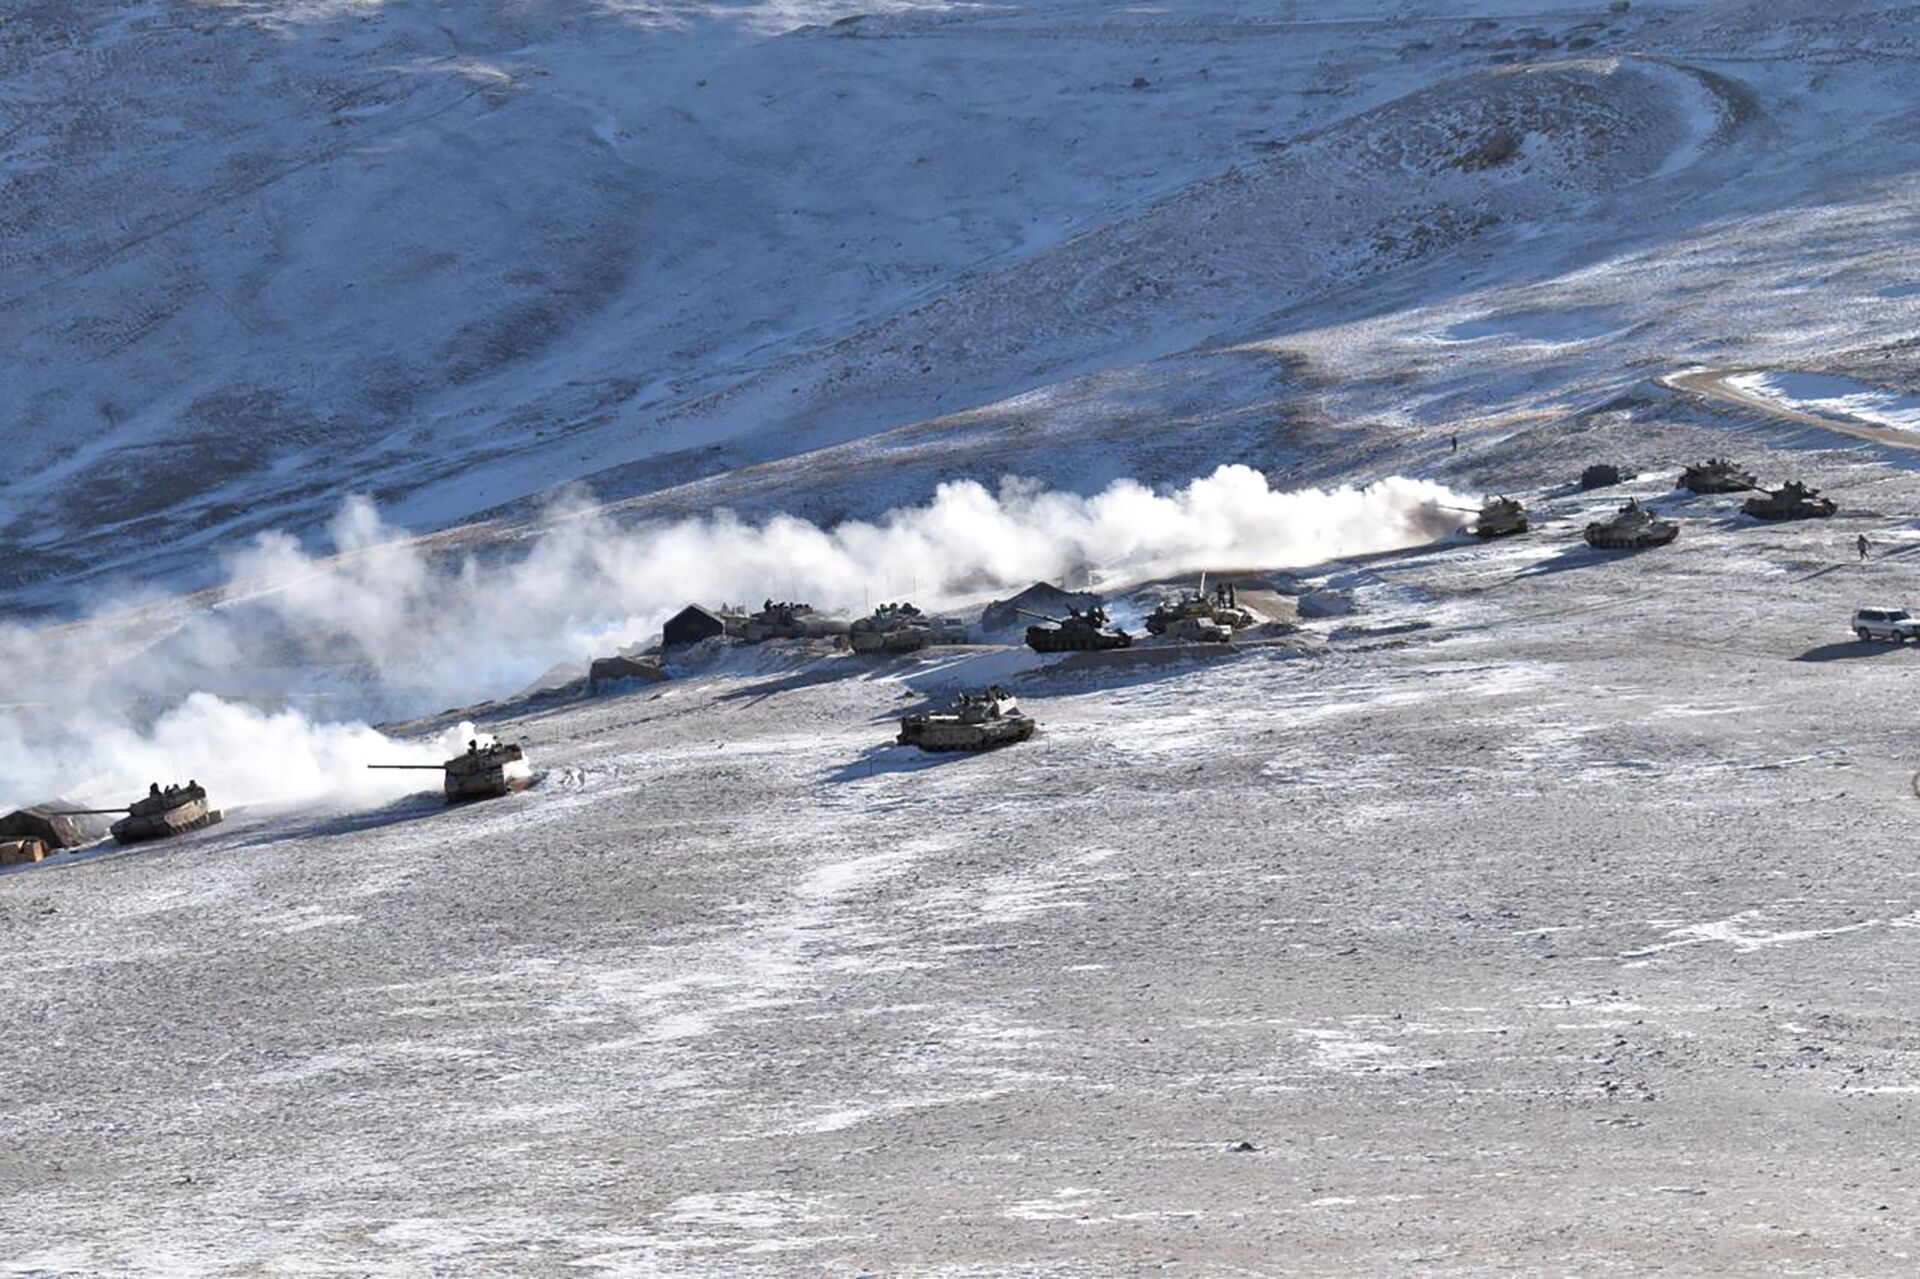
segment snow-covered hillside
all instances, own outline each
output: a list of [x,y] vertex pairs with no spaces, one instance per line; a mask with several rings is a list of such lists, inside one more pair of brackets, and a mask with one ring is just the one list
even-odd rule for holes
[[[701,509],[683,484],[955,414],[1086,419],[1169,375],[1155,361],[1232,346],[1276,359],[1257,393],[1232,378],[1213,399],[1220,414],[1446,431],[1591,399],[1649,358],[1775,359],[1870,343],[1914,309],[1897,284],[1907,146],[1897,128],[1911,32],[1891,10],[1718,4],[1454,11],[1371,4],[1146,10],[1082,4],[1018,6],[605,5],[557,2],[527,5],[161,4],[29,8],[10,26],[0,136],[7,213],[0,323],[8,351],[7,589],[22,604],[70,603],[79,580],[211,581],[208,551],[270,526],[312,534],[350,491],[375,494],[398,522],[424,531],[583,478],[602,498],[661,495],[651,509]],[[941,461],[989,479],[1013,466],[1074,485],[1080,474],[986,433]],[[1145,459],[1152,480],[1177,480],[1274,442],[1246,434]],[[911,478],[819,509],[865,515],[927,491]],[[1806,245],[1849,264],[1815,290]],[[1131,469],[1122,447],[1097,478]]]

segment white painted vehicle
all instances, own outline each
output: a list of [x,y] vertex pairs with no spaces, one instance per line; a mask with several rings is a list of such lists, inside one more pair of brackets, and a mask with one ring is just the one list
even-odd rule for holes
[[1883,640],[1899,643],[1912,639],[1920,639],[1920,619],[1913,618],[1906,609],[1886,608],[1863,608],[1854,612],[1852,625],[1856,636],[1863,641]]

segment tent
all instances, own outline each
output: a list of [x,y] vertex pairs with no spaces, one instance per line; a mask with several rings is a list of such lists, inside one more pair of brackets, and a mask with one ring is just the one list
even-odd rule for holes
[[91,842],[105,833],[111,816],[62,816],[58,810],[81,808],[85,805],[60,801],[50,802],[16,810],[0,819],[0,839],[38,838],[54,849],[74,848]]
[[690,604],[667,621],[663,627],[663,649],[690,645],[724,634],[726,628],[723,619],[715,613],[695,604]]
[[997,631],[1016,626],[1024,626],[1036,620],[1020,614],[1017,610],[1024,609],[1056,618],[1064,617],[1069,606],[1083,611],[1101,602],[1098,596],[1085,592],[1073,592],[1039,581],[1007,600],[995,600],[981,613],[980,626],[983,631]]

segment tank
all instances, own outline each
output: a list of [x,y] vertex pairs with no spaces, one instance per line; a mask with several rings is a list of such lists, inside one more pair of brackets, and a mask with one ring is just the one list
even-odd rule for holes
[[933,630],[926,616],[910,603],[889,603],[882,605],[870,615],[852,622],[849,633],[851,647],[855,652],[888,654],[914,651],[927,646],[932,640]]
[[1229,643],[1233,638],[1233,630],[1208,616],[1179,617],[1163,627],[1160,633],[1165,638],[1186,643]]
[[945,711],[923,711],[903,717],[897,741],[903,745],[913,745],[927,751],[978,751],[1029,739],[1038,726],[1019,709],[1016,699],[996,685],[982,693],[960,693]]
[[1503,497],[1486,499],[1477,515],[1473,533],[1483,539],[1516,535],[1528,531],[1529,525],[1525,506],[1519,500]]
[[1579,478],[1578,487],[1581,491],[1585,491],[1614,486],[1636,477],[1635,473],[1613,464],[1605,463],[1596,463],[1585,468]]
[[1772,520],[1783,520],[1832,517],[1838,508],[1833,501],[1819,496],[1819,491],[1808,487],[1798,481],[1787,481],[1778,489],[1749,499],[1741,505],[1743,512],[1756,518]]
[[750,642],[760,642],[772,639],[804,638],[811,633],[808,620],[814,612],[812,606],[802,603],[776,602],[769,599],[764,604],[762,610],[748,618],[740,629],[742,637]]
[[438,765],[420,764],[372,764],[367,767],[377,770],[442,770],[445,797],[449,803],[504,796],[514,791],[526,789],[533,784],[534,775],[522,747],[517,744],[496,742],[483,747],[476,741],[469,741],[468,750]]
[[1067,618],[1059,619],[1021,609],[1022,615],[1038,619],[1043,625],[1029,626],[1025,633],[1026,644],[1037,652],[1100,651],[1130,647],[1133,637],[1127,632],[1111,626],[1103,608],[1095,604],[1083,612],[1069,605]]
[[1677,523],[1660,519],[1633,498],[1610,519],[1588,524],[1583,536],[1590,546],[1601,549],[1637,549],[1665,545],[1675,540],[1680,529]]
[[128,815],[110,825],[110,834],[117,843],[128,844],[178,835],[219,823],[223,818],[223,812],[208,807],[206,790],[191,779],[185,786],[170,785],[163,789],[156,784],[150,787],[148,795],[134,802],[126,811]]
[[1162,601],[1143,622],[1148,633],[1191,642],[1225,642],[1230,640],[1234,631],[1253,624],[1252,614],[1238,607],[1231,584],[1217,584],[1209,597],[1203,575],[1199,592],[1185,593],[1175,602]]
[[1727,493],[1753,490],[1758,487],[1755,477],[1742,469],[1729,459],[1709,457],[1705,462],[1686,466],[1679,480],[1679,486],[1697,494]]

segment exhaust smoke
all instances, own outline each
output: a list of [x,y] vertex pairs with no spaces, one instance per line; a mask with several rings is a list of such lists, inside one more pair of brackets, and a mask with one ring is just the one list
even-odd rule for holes
[[40,631],[0,631],[0,677],[32,698],[0,709],[0,803],[33,802],[58,793],[113,801],[143,791],[147,782],[200,778],[228,805],[325,797],[368,805],[418,787],[405,773],[367,773],[366,762],[437,762],[467,741],[403,746],[367,726],[365,719],[411,715],[516,691],[550,669],[654,637],[665,618],[688,602],[756,601],[773,594],[846,610],[907,595],[935,610],[1089,568],[1117,585],[1212,567],[1289,568],[1428,542],[1459,527],[1466,499],[1437,484],[1397,477],[1361,487],[1280,492],[1251,467],[1225,466],[1168,494],[1125,480],[1089,497],[1049,490],[1029,481],[943,483],[928,503],[826,528],[786,515],[751,524],[724,512],[696,520],[625,527],[584,504],[550,510],[543,532],[516,554],[446,558],[383,523],[370,501],[350,498],[329,528],[334,554],[315,556],[287,534],[265,534],[225,559],[229,582],[214,607],[184,610],[160,627],[155,609],[109,614],[61,628],[57,644]]

